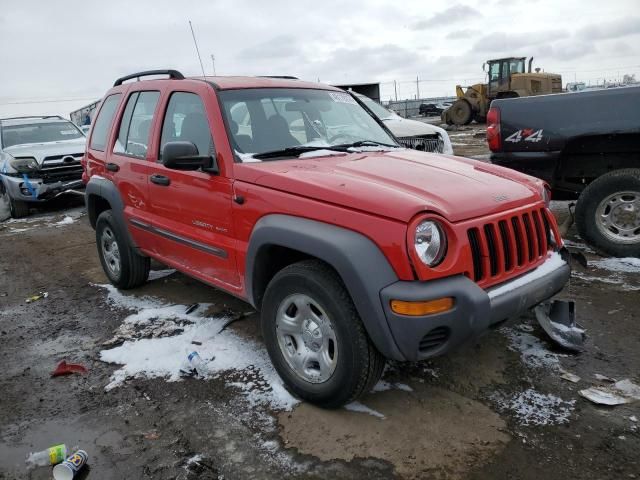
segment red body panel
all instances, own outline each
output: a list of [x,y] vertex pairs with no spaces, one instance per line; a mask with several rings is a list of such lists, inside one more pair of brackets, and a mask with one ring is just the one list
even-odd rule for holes
[[[201,79],[135,82],[113,88],[108,94],[123,92],[116,119],[121,118],[128,95],[134,90],[159,90],[161,94],[154,118],[147,159],[124,158],[112,152],[120,121],[114,121],[105,153],[87,149],[85,181],[95,174],[110,179],[116,184],[125,204],[125,216],[203,246],[199,251],[186,242],[178,243],[168,235],[164,237],[130,225],[129,229],[136,243],[144,252],[201,280],[224,289],[240,297],[247,297],[244,281],[246,255],[253,228],[259,219],[268,214],[286,214],[306,218],[356,231],[373,241],[383,253],[400,280],[427,280],[460,274],[473,278],[474,269],[468,231],[531,209],[544,209],[540,180],[502,168],[470,160],[409,150],[340,154],[334,156],[243,164],[235,163],[214,87]],[[194,92],[202,98],[213,135],[219,174],[170,170],[157,162],[162,118],[172,91]],[[412,248],[414,225],[426,218],[437,218],[448,235],[448,250],[444,261],[436,267],[428,268],[418,260]],[[220,89],[270,87],[334,89],[294,80],[236,77],[207,78]],[[478,283],[484,288],[502,282],[540,264],[544,258],[537,258],[523,266],[502,270]],[[148,182],[152,174],[164,175],[172,179],[168,188]],[[106,162],[118,164],[121,168],[116,174],[105,171]],[[499,243],[500,248],[515,247],[515,239]],[[224,256],[211,255],[206,249],[224,251]],[[551,226],[559,243],[553,216],[549,215]],[[505,262],[504,253],[497,249],[498,261]],[[234,196],[244,197],[241,205],[233,201]]]

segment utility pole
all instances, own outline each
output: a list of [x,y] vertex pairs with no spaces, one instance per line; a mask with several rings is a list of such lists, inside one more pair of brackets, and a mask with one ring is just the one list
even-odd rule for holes
[[217,76],[216,72],[215,63],[215,58],[214,54],[209,55],[211,56],[213,71],[213,75],[216,76]]
[[419,77],[417,76],[416,76],[416,80],[417,94],[417,99],[420,99],[419,81]]
[[394,82],[394,87],[395,97],[395,101],[399,101],[398,100],[397,83],[395,79]]

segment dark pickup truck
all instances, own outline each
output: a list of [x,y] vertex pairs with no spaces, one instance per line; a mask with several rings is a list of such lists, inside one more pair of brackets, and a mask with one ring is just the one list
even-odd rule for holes
[[615,256],[640,256],[640,87],[633,86],[611,89],[521,98],[493,100],[487,119],[487,139],[492,153],[491,162],[541,178],[549,184],[554,199],[565,200],[577,199],[575,219],[580,235],[587,241],[601,250]]

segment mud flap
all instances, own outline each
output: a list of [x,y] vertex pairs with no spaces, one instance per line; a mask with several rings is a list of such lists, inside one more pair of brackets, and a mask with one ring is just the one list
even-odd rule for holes
[[576,351],[582,351],[584,348],[584,342],[586,338],[585,330],[575,320],[575,303],[571,301],[554,300],[549,302],[544,302],[534,308],[537,321],[550,338],[556,343],[567,350]]

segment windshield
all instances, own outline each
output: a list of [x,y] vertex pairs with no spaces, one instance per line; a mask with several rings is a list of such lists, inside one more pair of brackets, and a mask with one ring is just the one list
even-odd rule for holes
[[42,143],[62,141],[85,137],[75,125],[70,122],[51,122],[49,123],[39,123],[2,126],[2,144],[4,148],[10,147],[16,145]]
[[231,132],[235,149],[243,161],[249,161],[268,152],[289,151],[273,158],[291,157],[299,155],[301,150],[326,147],[347,147],[352,144],[365,143],[368,148],[389,149],[397,146],[396,141],[378,124],[374,118],[347,93],[334,91],[307,89],[247,89],[223,91],[219,93]]
[[360,100],[380,119],[383,120],[389,118],[393,116],[392,112],[391,112],[370,98],[363,95],[357,95]]

